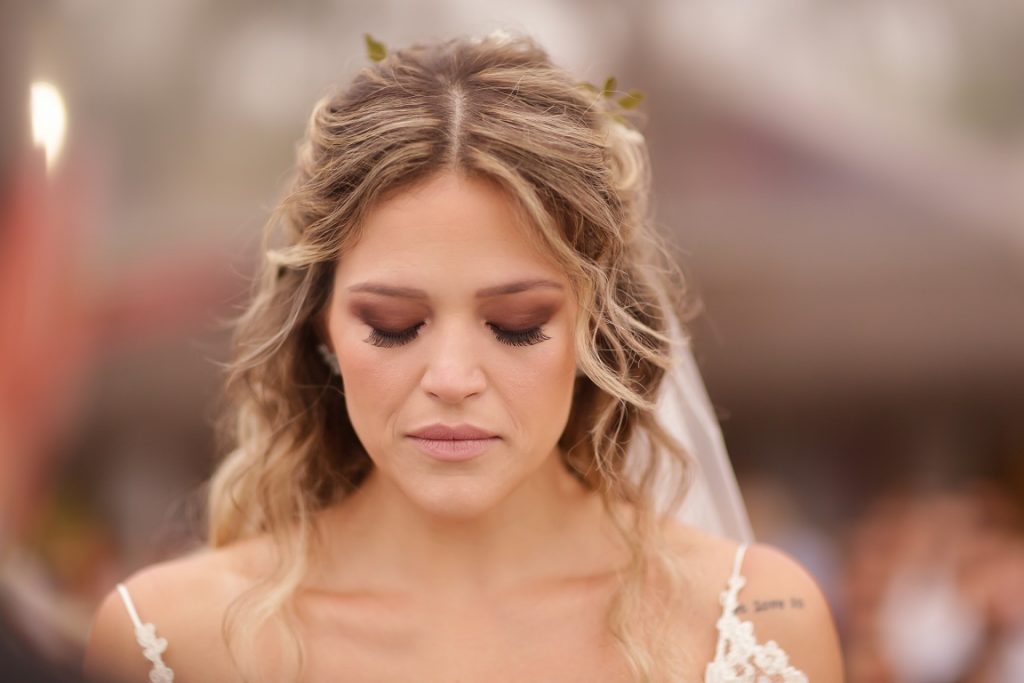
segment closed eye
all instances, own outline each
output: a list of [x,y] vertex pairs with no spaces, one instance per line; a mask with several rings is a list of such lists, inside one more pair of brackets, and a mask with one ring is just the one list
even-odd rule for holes
[[542,332],[540,326],[536,326],[522,330],[506,330],[492,323],[487,323],[495,333],[499,341],[511,346],[523,346],[535,344],[551,338]]
[[418,330],[424,323],[420,322],[413,326],[406,329],[395,332],[380,329],[371,326],[371,333],[365,341],[383,348],[388,348],[403,345],[413,340],[417,335]]
[[[520,330],[509,330],[492,323],[487,323],[494,333],[498,341],[509,346],[526,346],[536,344],[551,338],[542,332],[540,325]],[[389,348],[404,345],[414,340],[418,335],[418,330],[425,323],[421,322],[406,329],[397,331],[384,330],[371,326],[371,332],[365,341],[381,348]]]

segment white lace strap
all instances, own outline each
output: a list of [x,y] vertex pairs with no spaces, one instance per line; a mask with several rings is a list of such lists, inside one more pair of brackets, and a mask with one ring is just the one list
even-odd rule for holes
[[740,572],[743,560],[748,544],[746,543],[741,543],[736,550],[732,572],[730,578],[734,581],[730,582],[734,585],[738,583],[734,580],[740,576]]
[[761,644],[755,636],[752,622],[740,619],[737,613],[739,592],[746,584],[747,580],[740,572],[747,546],[744,542],[737,548],[732,572],[725,590],[720,593],[719,600],[722,606],[722,611],[716,625],[719,634],[714,659],[706,666],[704,683],[809,683],[806,675],[789,664],[788,655],[773,639]]
[[740,543],[735,552],[732,570],[725,589],[719,594],[719,601],[722,606],[722,611],[716,626],[719,632],[718,641],[716,645],[716,659],[721,657],[730,645],[732,627],[740,622],[736,612],[738,605],[738,593],[746,585],[746,579],[741,573],[742,564],[748,543]]
[[149,675],[149,683],[172,683],[174,679],[173,671],[165,665],[162,659],[162,653],[167,649],[167,642],[165,638],[160,638],[156,636],[154,624],[141,621],[126,586],[122,583],[117,583],[117,589],[134,625],[136,640],[143,650],[143,654],[153,665]]

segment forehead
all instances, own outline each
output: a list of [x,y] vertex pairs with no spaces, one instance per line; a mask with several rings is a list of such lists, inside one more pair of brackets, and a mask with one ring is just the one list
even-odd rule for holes
[[370,274],[425,275],[444,278],[501,279],[510,274],[544,276],[561,275],[561,269],[534,238],[531,227],[512,199],[492,181],[455,173],[443,173],[382,201],[370,211],[363,222],[357,242],[343,254],[338,265],[337,278],[344,280],[353,280]]

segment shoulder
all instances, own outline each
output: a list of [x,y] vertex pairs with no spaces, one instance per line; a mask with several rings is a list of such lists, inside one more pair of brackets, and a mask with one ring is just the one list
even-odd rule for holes
[[[153,624],[158,638],[166,639],[168,645],[163,655],[165,664],[178,674],[192,662],[203,661],[207,676],[218,661],[228,662],[220,634],[222,617],[228,605],[253,582],[246,574],[244,556],[253,556],[254,547],[250,544],[222,549],[202,549],[178,558],[148,566],[135,572],[123,581],[141,622]],[[136,640],[135,629],[124,600],[115,586],[102,600],[90,628],[83,667],[88,675],[130,680],[147,680],[152,664],[142,653],[142,649]]]
[[725,588],[739,544],[734,540],[703,531],[673,518],[662,520],[661,529],[667,550],[671,553],[673,560],[683,567],[691,589],[705,595],[715,610],[719,608],[718,595]]
[[[743,552],[739,571],[744,583],[738,594],[737,616],[743,621],[751,622],[757,642],[761,644],[773,641],[787,654],[791,665],[804,672],[810,681],[842,681],[842,661],[838,637],[830,608],[818,583],[806,568],[790,555],[774,546],[762,543],[749,543]],[[675,520],[667,520],[663,527],[671,548],[693,578],[693,587],[706,597],[697,603],[707,606],[700,616],[710,633],[715,634],[715,624],[723,608],[718,598],[727,588],[740,548],[735,540],[704,532]]]
[[805,673],[810,681],[843,681],[843,667],[839,640],[831,610],[820,587],[808,570],[792,557],[776,547],[761,543],[753,543],[747,547],[740,572],[746,581],[738,596],[737,614],[742,620],[751,622],[758,643],[763,644],[773,640],[788,657],[790,664]]

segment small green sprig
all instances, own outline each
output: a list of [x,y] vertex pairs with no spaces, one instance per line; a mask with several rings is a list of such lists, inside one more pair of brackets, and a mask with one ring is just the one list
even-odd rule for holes
[[599,87],[585,80],[576,85],[607,100],[611,105],[611,115],[613,119],[626,126],[630,126],[628,122],[619,110],[626,111],[635,109],[643,100],[645,95],[641,90],[633,89],[623,92],[617,91],[617,79],[613,76],[608,76],[603,85]]
[[387,47],[381,42],[372,37],[369,33],[364,33],[364,39],[366,48],[367,56],[372,62],[381,62],[387,55]]

